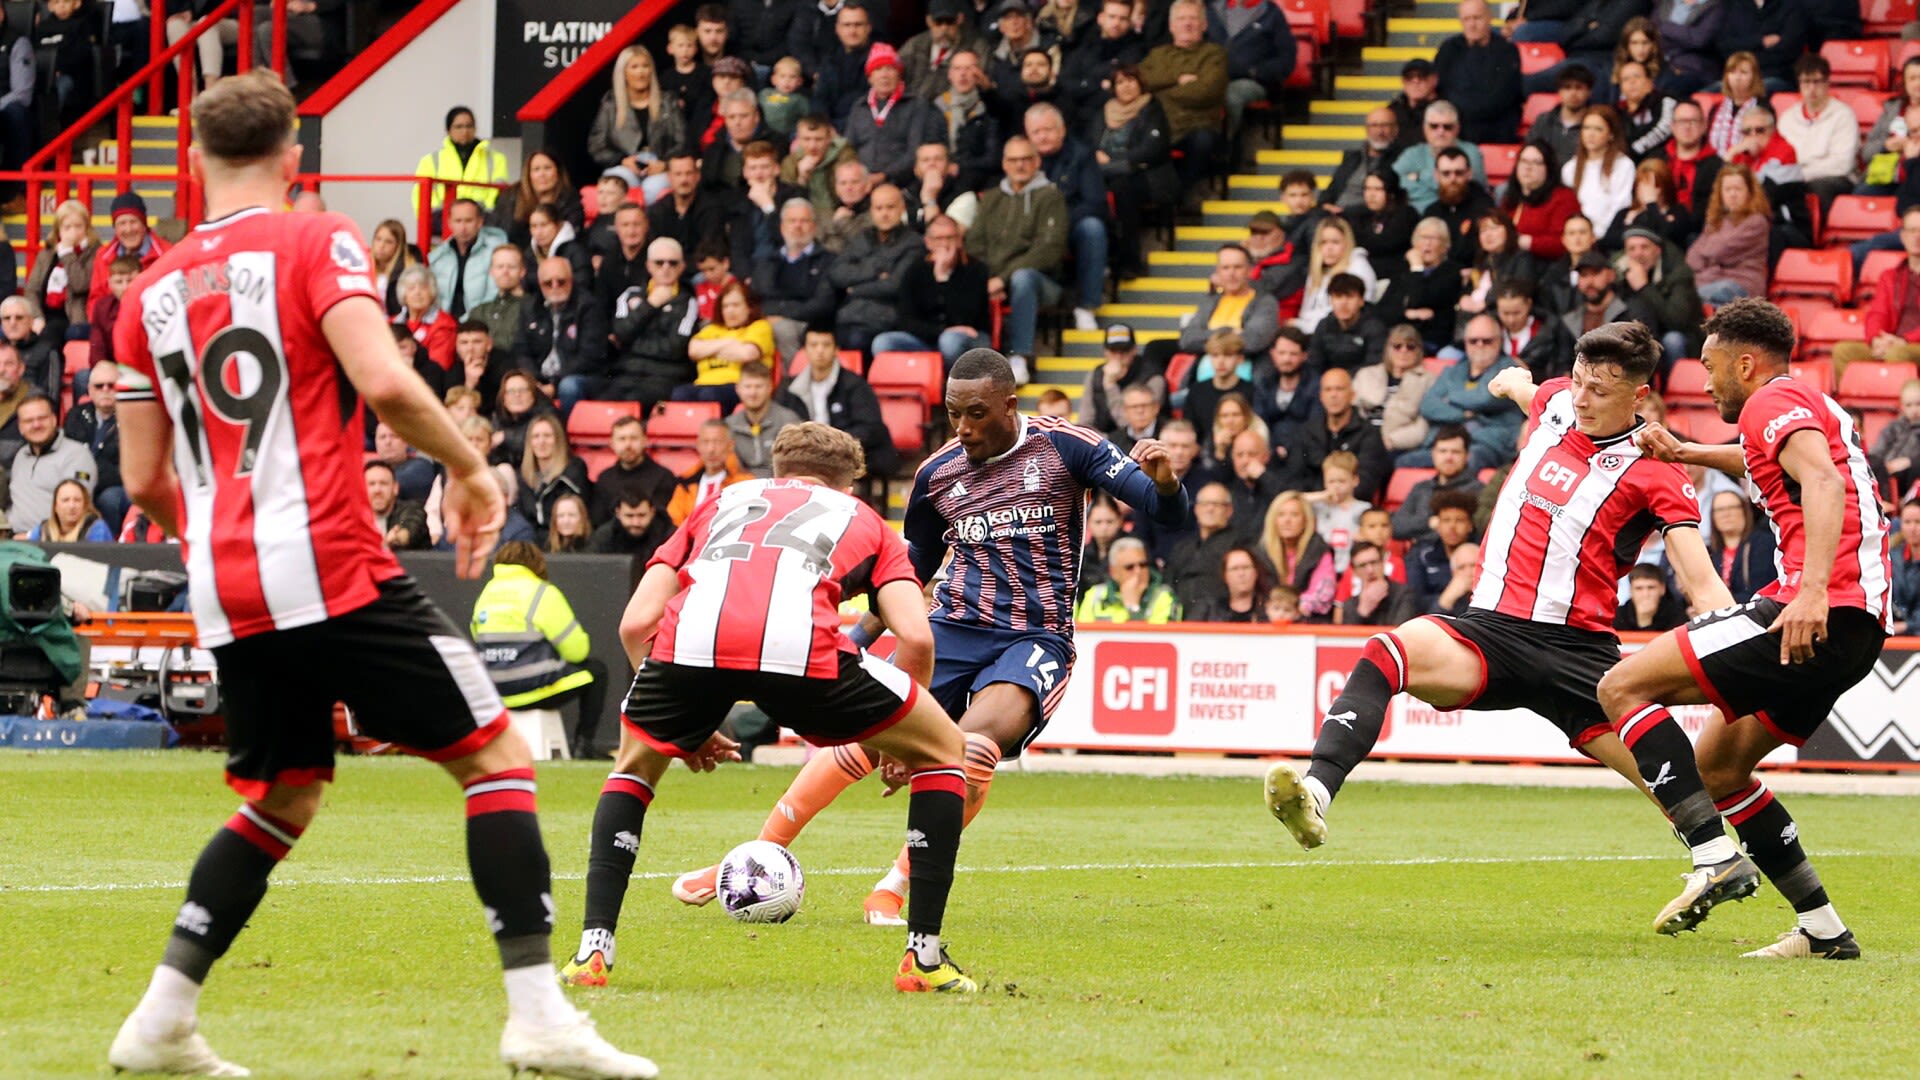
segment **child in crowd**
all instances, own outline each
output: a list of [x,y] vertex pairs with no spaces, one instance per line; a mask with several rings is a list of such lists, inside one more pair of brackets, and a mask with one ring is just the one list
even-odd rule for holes
[[1050,388],[1042,392],[1038,400],[1037,414],[1072,421],[1072,401],[1064,392],[1056,388]]
[[[1375,544],[1382,552],[1385,574],[1389,580],[1405,583],[1406,569],[1404,557],[1396,552],[1391,530],[1391,516],[1388,511],[1377,508],[1369,508],[1360,515],[1360,521],[1353,543],[1366,542]],[[1335,604],[1343,603],[1352,596],[1353,575],[1350,569],[1342,574],[1336,589]]]
[[656,76],[662,88],[673,94],[680,107],[689,132],[704,130],[712,115],[714,102],[708,69],[700,60],[700,48],[696,30],[692,26],[682,24],[671,27],[668,33],[667,51],[672,62],[663,66]]
[[586,230],[585,242],[596,273],[603,259],[618,252],[619,244],[614,228],[614,221],[618,208],[628,200],[632,184],[622,173],[631,172],[623,166],[615,166],[602,175],[595,184],[596,215]]
[[112,340],[114,327],[119,313],[122,295],[141,270],[140,258],[135,255],[120,255],[109,263],[108,294],[93,301],[88,313],[90,332],[90,365],[115,359]]
[[737,280],[731,269],[730,253],[723,237],[709,237],[701,241],[693,256],[699,273],[699,279],[694,291],[696,304],[700,319],[704,322],[712,322],[715,318],[714,309],[717,298],[726,287]]
[[1299,621],[1301,617],[1299,591],[1293,587],[1284,585],[1273,588],[1269,594],[1266,604],[1267,622],[1273,625],[1286,625]]
[[790,138],[799,119],[809,113],[812,107],[809,98],[802,92],[805,82],[802,66],[794,57],[784,57],[773,66],[769,87],[760,91],[758,96],[764,122],[774,131]]
[[1322,466],[1323,490],[1307,494],[1306,498],[1316,504],[1315,517],[1319,534],[1334,552],[1336,572],[1346,573],[1349,553],[1358,533],[1362,516],[1373,507],[1355,497],[1358,459],[1352,452],[1337,451],[1328,455]]

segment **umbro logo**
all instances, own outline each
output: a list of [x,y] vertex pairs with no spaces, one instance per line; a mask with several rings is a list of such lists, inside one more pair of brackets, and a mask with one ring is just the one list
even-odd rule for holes
[[631,853],[637,854],[639,839],[633,832],[623,830],[616,833],[614,840],[614,846],[618,849]]
[[226,235],[222,234],[204,238],[202,241],[202,247],[204,252],[211,252],[217,249],[224,241]]
[[924,832],[917,829],[910,829],[907,833],[906,844],[907,848],[927,848],[928,844]]
[[1329,714],[1325,719],[1330,722],[1336,722],[1350,730],[1354,730],[1352,722],[1357,716],[1356,712],[1350,710],[1345,712],[1334,714]]
[[1672,770],[1671,761],[1663,762],[1659,772],[1655,779],[1649,781],[1648,786],[1649,791],[1655,791],[1661,786],[1675,779]]
[[180,908],[175,921],[175,927],[195,935],[204,935],[208,933],[211,925],[211,913],[203,906],[189,900]]

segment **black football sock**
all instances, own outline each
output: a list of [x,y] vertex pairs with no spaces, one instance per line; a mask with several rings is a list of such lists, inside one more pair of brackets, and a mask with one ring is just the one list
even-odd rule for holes
[[205,846],[194,867],[161,964],[180,972],[195,983],[203,983],[215,961],[226,952],[266,894],[270,874],[304,831],[247,803],[236,812]]
[[1736,829],[1754,863],[1799,914],[1826,906],[1829,902],[1820,878],[1808,860],[1798,838],[1797,825],[1788,811],[1759,780],[1755,781],[1734,795],[1718,801],[1717,808]]
[[966,782],[962,767],[956,764],[914,771],[910,783],[907,846],[910,852],[910,900],[907,912],[909,939],[924,966],[939,961],[939,936],[952,883],[965,808]]
[[1697,852],[1701,845],[1726,836],[1719,813],[1706,792],[1696,764],[1692,744],[1667,709],[1657,704],[1645,703],[1629,709],[1615,725],[1623,743],[1634,756],[1641,775],[1684,841]]
[[588,936],[612,964],[612,941],[636,859],[644,819],[654,794],[651,786],[634,774],[612,773],[604,783],[593,820],[587,882],[582,951],[589,951]]
[[554,915],[549,863],[538,826],[534,770],[525,767],[487,775],[466,784],[467,852],[472,879],[501,953],[503,966],[507,971],[551,963],[550,938]]
[[1381,633],[1366,640],[1361,659],[1348,677],[1343,689],[1323,718],[1307,775],[1325,787],[1329,800],[1336,795],[1350,771],[1366,758],[1380,738],[1391,697],[1406,689],[1405,647],[1394,634]]

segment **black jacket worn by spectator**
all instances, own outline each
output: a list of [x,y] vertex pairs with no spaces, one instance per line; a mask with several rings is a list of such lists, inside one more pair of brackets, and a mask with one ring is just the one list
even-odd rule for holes
[[675,475],[646,456],[636,468],[628,469],[617,461],[607,467],[593,482],[592,493],[588,501],[590,520],[597,524],[605,522],[613,517],[617,506],[623,497],[636,494],[646,497],[655,510],[658,520],[664,520],[677,482]]
[[645,561],[674,533],[674,527],[664,510],[658,510],[644,532],[638,538],[629,533],[617,519],[605,521],[596,527],[588,542],[588,550],[593,553],[631,556],[637,561]]
[[[486,217],[486,224],[494,226],[507,234],[509,242],[525,251],[531,244],[530,226],[527,221],[517,218],[518,187],[510,187],[500,193],[495,205]],[[560,213],[560,221],[572,225],[577,235],[584,235],[586,224],[583,204],[578,189],[561,188],[553,202]]]
[[82,402],[74,406],[69,412],[63,425],[63,431],[67,438],[87,447],[92,452],[96,465],[96,474],[93,485],[95,492],[123,486],[120,469],[120,438],[117,416],[99,417],[96,406],[89,402]]
[[[1759,63],[1763,78],[1794,82],[1793,65],[1807,49],[1807,37],[1812,13],[1804,0],[1768,0],[1762,7],[1751,0],[1724,0],[1728,6],[1721,30],[1720,45],[1724,56],[1739,51],[1753,52]],[[1778,37],[1772,46],[1764,44],[1767,37]]]
[[758,141],[767,141],[777,146],[786,145],[786,141],[774,133],[763,122],[746,142],[736,147],[723,127],[703,153],[701,159],[702,188],[722,193],[737,190],[741,183],[743,162],[742,151],[748,144]]
[[1616,630],[1645,630],[1653,632],[1663,632],[1685,624],[1689,620],[1685,603],[1670,587],[1663,595],[1650,624],[1644,627],[1638,624],[1634,602],[1630,599],[1617,607],[1613,625]]
[[[887,31],[888,6],[877,2],[857,3],[852,0],[844,0],[840,4],[804,3],[793,13],[787,44],[787,54],[801,61],[803,71],[811,73],[821,71],[827,58],[843,48],[836,33],[836,23],[840,11],[850,4],[864,9],[868,14],[871,26],[869,42],[894,41]],[[814,98],[813,102],[817,109],[822,103]]]
[[810,101],[815,111],[830,117],[837,131],[846,132],[849,113],[869,90],[865,67],[875,38],[853,50],[846,49],[836,38],[831,50],[820,57],[818,66],[804,69],[815,73],[816,79]]
[[1569,374],[1576,343],[1562,319],[1557,315],[1536,307],[1533,317],[1534,327],[1532,335],[1515,358],[1532,373],[1536,385],[1563,374]]
[[1370,173],[1390,167],[1398,151],[1392,148],[1376,153],[1368,146],[1344,151],[1327,187],[1322,191],[1322,202],[1339,205],[1350,215],[1364,210],[1364,178]]
[[1167,557],[1162,578],[1173,590],[1184,610],[1195,611],[1205,602],[1225,598],[1227,590],[1221,575],[1221,564],[1226,551],[1245,540],[1239,531],[1230,525],[1202,541],[1196,530],[1174,544],[1171,554]]
[[[1420,335],[1429,355],[1453,343],[1456,308],[1462,292],[1461,265],[1450,258],[1433,267],[1419,272],[1408,271],[1392,281],[1376,308],[1376,313],[1389,324],[1410,323]],[[1428,319],[1411,319],[1404,313],[1408,310],[1430,309],[1433,313]]]
[[1257,479],[1250,481],[1236,474],[1221,481],[1228,489],[1233,503],[1232,521],[1262,521],[1271,501],[1284,491],[1297,489],[1289,480],[1289,474],[1281,471],[1281,462],[1273,461]]
[[1107,39],[1097,33],[1090,34],[1064,53],[1056,83],[1060,95],[1059,104],[1068,117],[1073,130],[1098,120],[1100,107],[1110,94],[1110,79],[1118,66],[1135,65],[1145,58],[1147,49],[1143,36],[1130,29],[1119,39]]
[[1103,222],[1108,220],[1107,191],[1094,152],[1087,144],[1072,136],[1067,136],[1059,152],[1041,158],[1041,172],[1061,190],[1067,202],[1071,224],[1076,225],[1083,219],[1094,218]]
[[625,314],[616,316],[612,324],[613,342],[619,352],[610,358],[609,373],[618,380],[647,380],[659,384],[676,385],[693,382],[696,372],[695,365],[688,355],[688,343],[700,324],[692,289],[682,287],[663,305],[656,307],[647,301],[647,290],[643,287],[628,291]]
[[930,345],[936,345],[940,333],[951,326],[969,326],[986,335],[991,330],[991,312],[987,288],[990,275],[982,262],[968,258],[958,261],[946,282],[937,280],[931,260],[923,258],[909,266],[903,274],[901,292],[896,304],[896,316],[899,329]]
[[883,476],[891,473],[898,463],[898,454],[881,414],[877,397],[868,382],[858,374],[840,366],[827,397],[827,416],[813,416],[812,394],[805,391],[809,376],[805,369],[776,393],[775,399],[802,418],[824,422],[855,437],[861,444],[865,452],[869,475]]
[[1425,213],[1427,217],[1437,218],[1447,225],[1452,238],[1448,258],[1464,267],[1471,264],[1478,247],[1476,222],[1481,215],[1496,208],[1495,203],[1485,187],[1475,181],[1470,180],[1465,194],[1459,202],[1450,204],[1438,199],[1429,205]]
[[710,71],[704,62],[696,60],[693,71],[684,74],[678,71],[671,57],[661,54],[658,61],[656,77],[664,91],[673,96],[682,120],[682,143],[697,149],[699,139],[716,118]]
[[792,26],[798,16],[804,14],[808,5],[801,0],[729,0],[729,48],[734,54],[755,64],[771,67],[788,54]]
[[1382,491],[1393,469],[1392,461],[1381,440],[1379,429],[1357,409],[1350,409],[1346,424],[1337,431],[1329,431],[1325,410],[1317,405],[1300,431],[1296,456],[1306,469],[1309,477],[1317,481],[1322,465],[1329,454],[1338,451],[1353,453],[1359,461],[1355,495],[1363,501],[1374,502]]
[[550,525],[552,507],[561,496],[570,494],[585,499],[592,490],[585,464],[579,457],[573,457],[558,474],[535,487],[522,477],[517,504],[521,512],[543,535]]
[[1331,368],[1339,368],[1350,372],[1382,360],[1387,328],[1371,311],[1363,308],[1351,326],[1342,325],[1331,312],[1319,322],[1309,339],[1307,364],[1316,371],[1323,372]]
[[[607,359],[609,322],[598,306],[577,290],[566,302],[556,309],[540,297],[522,306],[522,321],[517,333],[515,359],[518,365],[539,374],[541,382],[550,384],[567,375],[597,373],[604,367]],[[546,370],[550,356],[558,361],[553,370]]]
[[1619,211],[1598,245],[1603,251],[1618,252],[1624,247],[1625,231],[1629,228],[1639,228],[1654,231],[1667,241],[1685,247],[1689,239],[1690,218],[1685,208],[1677,203],[1668,209],[1650,203],[1636,211],[1630,206]]
[[557,409],[545,395],[536,390],[534,404],[524,413],[510,414],[503,408],[497,409],[492,419],[495,430],[502,438],[489,455],[489,463],[506,464],[518,471],[522,463],[526,432],[534,418],[544,415],[558,415]]
[[1370,264],[1380,280],[1390,281],[1405,272],[1406,264],[1405,257],[1411,247],[1413,232],[1421,216],[1410,206],[1401,201],[1376,213],[1364,207],[1346,212],[1346,216],[1354,232],[1357,246],[1368,253]]
[[780,242],[778,227],[781,208],[792,198],[807,199],[807,191],[799,186],[776,180],[770,209],[763,209],[752,202],[743,189],[732,195],[732,266],[736,275],[743,268],[750,270],[756,259],[773,255]]
[[784,248],[772,256],[754,261],[750,284],[761,299],[763,314],[791,319],[809,325],[825,325],[834,313],[834,290],[827,273],[836,257],[817,242],[797,259],[789,259]]
[[[1588,0],[1565,24],[1559,42],[1566,54],[1587,53],[1612,53],[1619,43],[1626,23],[1634,17],[1650,15],[1652,6],[1649,0]],[[1596,82],[1604,84],[1610,73],[1603,71],[1594,71]],[[1770,5],[1778,0],[1769,0]]]
[[1370,613],[1364,615],[1359,611],[1360,599],[1357,593],[1343,602],[1340,608],[1342,625],[1369,626],[1398,626],[1417,615],[1413,591],[1407,585],[1388,579],[1386,594]]
[[1428,526],[1432,497],[1437,492],[1460,492],[1477,497],[1483,486],[1470,470],[1465,469],[1449,481],[1436,475],[1420,481],[1411,488],[1405,500],[1391,515],[1392,536],[1398,540],[1417,540],[1432,534]]
[[629,260],[621,251],[616,240],[614,250],[604,258],[593,280],[594,299],[603,318],[611,322],[617,310],[619,298],[630,288],[645,288],[651,279],[646,263],[646,244],[642,244],[640,252]]
[[836,314],[836,325],[866,331],[870,337],[899,326],[898,307],[906,275],[915,262],[923,261],[923,245],[918,235],[902,224],[883,240],[872,227],[855,235],[829,267],[827,277],[833,288],[844,292],[845,297]]
[[1517,140],[1524,98],[1518,48],[1497,31],[1483,45],[1470,45],[1462,34],[1451,36],[1440,45],[1432,62],[1438,77],[1438,94],[1457,108],[1460,119],[1459,138],[1474,143],[1511,143]]
[[751,224],[743,226],[746,233],[744,245],[739,234],[743,228],[738,219],[741,203],[735,200],[730,192],[699,189],[684,212],[679,209],[675,197],[670,193],[660,198],[647,209],[649,243],[655,238],[668,237],[680,243],[683,253],[682,281],[689,283],[698,271],[693,255],[705,241],[715,238],[728,242],[733,266],[751,265],[752,247]]
[[1306,423],[1318,404],[1319,388],[1318,371],[1303,364],[1298,384],[1283,406],[1279,397],[1279,373],[1270,362],[1256,364],[1251,401],[1255,412],[1268,426],[1271,444],[1292,446],[1297,430]]
[[[30,334],[27,338],[13,344],[25,367],[26,380],[57,403],[60,399],[64,377],[64,355],[59,343],[51,341],[39,334]],[[4,287],[11,289],[13,283],[7,282]]]
[[1281,89],[1296,67],[1298,49],[1285,12],[1278,4],[1260,4],[1253,21],[1231,36],[1220,13],[1213,4],[1207,4],[1207,40],[1222,46],[1227,53],[1229,79],[1250,79],[1259,83],[1266,89],[1270,99],[1277,99]]
[[[973,94],[977,100],[963,110],[953,107],[952,91],[948,90],[937,96],[933,103],[937,131],[946,131],[951,162],[957,167],[958,173],[946,186],[945,191],[976,192],[996,181],[1000,173],[1000,122],[983,91],[977,90]],[[954,111],[960,118],[957,124],[948,114]]]
[[[1105,150],[1113,160],[1107,166],[1099,167],[1103,179],[1111,185],[1116,173],[1145,178],[1145,197],[1154,205],[1168,205],[1177,201],[1180,188],[1178,174],[1172,162],[1171,127],[1161,103],[1155,98],[1121,129],[1108,129],[1103,108],[1097,107],[1086,125],[1087,145],[1096,151]],[[1124,162],[1118,151],[1124,150]]]
[[863,84],[863,91],[854,101],[842,127],[850,144],[854,146],[860,160],[871,172],[884,175],[889,182],[905,187],[914,186],[913,166],[918,147],[925,142],[942,140],[944,128],[941,116],[924,101],[904,92],[886,112],[884,119],[877,115]]
[[[1202,446],[1212,446],[1212,422],[1219,403],[1226,394],[1238,394],[1250,400],[1256,390],[1250,379],[1237,379],[1234,385],[1224,388],[1216,386],[1213,378],[1196,379],[1189,376],[1183,413],[1194,427],[1197,439]],[[1136,359],[1136,367],[1143,361]]]
[[[1440,612],[1439,598],[1452,580],[1450,553],[1437,535],[1432,535],[1412,545],[1407,554],[1405,567],[1407,588],[1414,594],[1414,602],[1419,614]],[[1468,598],[1464,596],[1460,602],[1463,606]]]

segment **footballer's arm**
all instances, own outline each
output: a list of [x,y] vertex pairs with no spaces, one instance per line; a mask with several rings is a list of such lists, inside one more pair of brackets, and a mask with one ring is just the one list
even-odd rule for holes
[[1524,414],[1531,415],[1532,404],[1538,389],[1533,380],[1530,369],[1515,365],[1500,371],[1488,385],[1488,392],[1497,397],[1503,397],[1517,404]]
[[650,644],[669,603],[682,589],[678,571],[663,563],[657,563],[648,568],[626,607],[619,625],[619,637],[632,665],[637,669],[650,652]]
[[157,400],[121,402],[118,408],[121,477],[128,495],[147,517],[170,537],[180,538],[179,513],[183,497],[170,453],[173,439],[172,422],[164,407]]
[[1659,461],[1709,467],[1735,478],[1746,476],[1744,452],[1739,444],[1706,444],[1683,442],[1662,424],[1649,422],[1635,437],[1636,444],[1650,457]]
[[1700,532],[1696,526],[1675,526],[1665,532],[1665,541],[1667,557],[1674,570],[1681,589],[1696,614],[1734,606],[1735,601],[1725,582],[1715,568]]
[[1799,485],[1804,534],[1804,558],[1797,592],[1768,629],[1781,631],[1781,664],[1800,663],[1812,658],[1814,643],[1827,637],[1828,588],[1837,552],[1845,508],[1845,496],[1841,478],[1829,454],[1826,435],[1817,429],[1803,428],[1789,434],[1777,460],[1789,477]]

